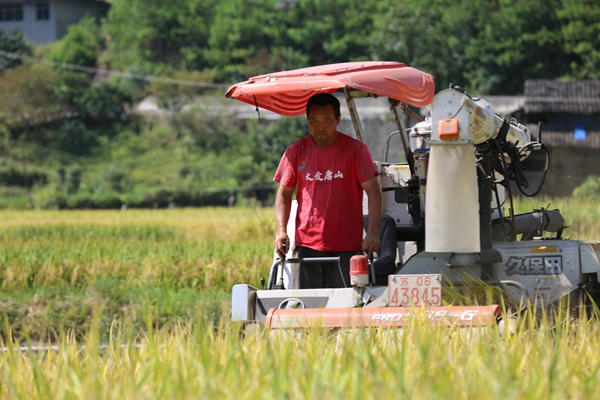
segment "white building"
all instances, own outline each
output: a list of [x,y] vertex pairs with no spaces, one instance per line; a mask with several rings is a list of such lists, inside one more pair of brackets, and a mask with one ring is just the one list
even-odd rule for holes
[[87,14],[96,18],[106,15],[110,5],[104,1],[88,0],[0,0],[0,27],[7,33],[16,28],[20,29],[31,43],[40,44],[57,41],[67,33],[68,26],[79,22],[81,18]]

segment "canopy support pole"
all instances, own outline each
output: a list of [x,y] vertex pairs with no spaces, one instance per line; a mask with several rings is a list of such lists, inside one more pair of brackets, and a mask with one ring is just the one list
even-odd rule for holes
[[344,87],[344,92],[347,104],[352,121],[356,134],[357,139],[363,142],[362,135],[363,130],[362,126],[356,107],[354,100],[351,95],[348,87]]
[[406,136],[406,131],[403,126],[402,120],[400,116],[398,108],[399,104],[398,100],[389,97],[390,108],[394,114],[395,121],[397,125],[399,131],[399,135],[401,138],[406,160],[409,166],[412,177],[415,175],[414,160],[413,155],[411,151],[409,146],[408,139]]

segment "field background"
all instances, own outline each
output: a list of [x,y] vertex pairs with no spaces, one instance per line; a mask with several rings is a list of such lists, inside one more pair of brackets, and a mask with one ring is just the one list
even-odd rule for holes
[[[305,332],[301,341],[262,333],[242,339],[237,325],[229,323],[230,289],[234,283],[249,283],[259,287],[261,277],[266,278],[271,261],[274,226],[272,208],[204,208],[196,209],[101,211],[0,211],[0,311],[4,320],[0,327],[3,344],[9,348],[28,342],[59,345],[54,351],[36,353],[7,350],[0,353],[0,397],[15,398],[295,398],[490,398],[516,399],[533,398],[595,398],[600,392],[600,326],[597,320],[564,322],[553,329],[533,330],[525,317],[514,335],[501,337],[493,330],[476,337],[419,324],[409,327],[402,336],[382,331],[355,333]],[[516,212],[549,206],[560,209],[570,227],[565,233],[565,238],[600,239],[600,200],[552,199],[518,200]]]

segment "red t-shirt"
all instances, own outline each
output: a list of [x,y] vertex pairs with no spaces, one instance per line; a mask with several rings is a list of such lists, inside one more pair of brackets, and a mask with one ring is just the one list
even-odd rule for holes
[[378,174],[366,145],[340,132],[335,142],[327,147],[318,147],[310,135],[289,146],[283,155],[273,180],[288,188],[298,186],[296,196],[298,207],[296,222],[295,245],[309,248],[320,251],[361,251],[363,232],[362,203],[363,191],[361,184]]

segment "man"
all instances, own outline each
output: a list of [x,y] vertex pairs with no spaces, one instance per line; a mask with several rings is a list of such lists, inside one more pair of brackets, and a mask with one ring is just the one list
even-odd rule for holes
[[[305,258],[341,256],[341,271],[335,263],[309,263],[296,266],[299,280],[294,284],[295,288],[349,287],[349,258],[361,250],[369,255],[380,249],[379,224],[381,212],[381,194],[377,178],[378,173],[373,163],[367,145],[336,130],[341,118],[339,101],[331,94],[319,93],[309,99],[306,110],[310,134],[289,146],[283,156],[273,180],[280,184],[276,196],[275,207],[277,230],[274,246],[278,255],[283,259],[290,245],[286,229],[289,218],[294,188],[297,187],[298,208],[296,222],[294,258]],[[368,194],[369,221],[366,235],[363,240],[363,227],[362,208],[363,190]]]

